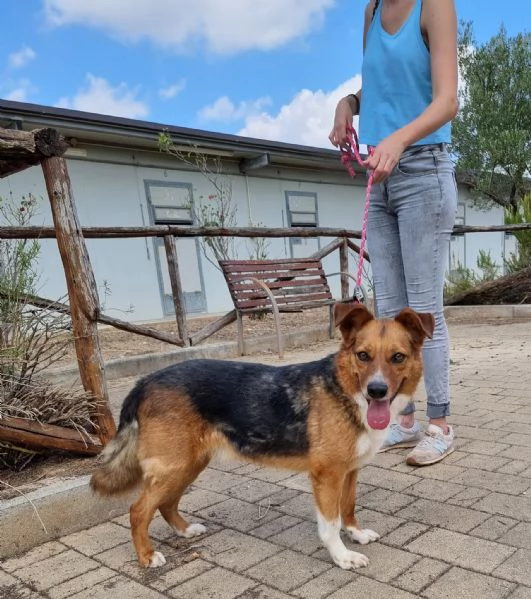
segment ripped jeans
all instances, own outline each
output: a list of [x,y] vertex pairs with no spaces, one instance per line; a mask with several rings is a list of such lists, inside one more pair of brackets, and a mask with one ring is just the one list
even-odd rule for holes
[[[427,339],[423,347],[424,379],[427,396],[427,418],[441,418],[450,414],[449,365],[449,337],[443,310],[443,293],[445,272],[448,262],[450,238],[457,210],[457,189],[453,165],[444,146],[428,145],[407,148],[388,180],[372,187],[367,236],[367,245],[372,267],[377,315],[381,318],[394,317],[399,311],[408,306],[416,311],[433,313],[436,322],[433,339]],[[400,413],[409,414],[415,411],[415,404],[411,403]]]

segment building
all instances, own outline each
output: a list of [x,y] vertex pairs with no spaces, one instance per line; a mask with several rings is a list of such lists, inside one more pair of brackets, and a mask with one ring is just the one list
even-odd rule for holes
[[[152,224],[194,225],[194,212],[216,201],[216,191],[207,177],[196,169],[159,150],[157,141],[160,133],[166,131],[184,152],[194,146],[201,155],[220,159],[224,179],[230,182],[237,226],[261,225],[271,227],[314,226],[361,229],[366,179],[362,172],[353,180],[341,165],[337,151],[247,138],[64,109],[0,100],[0,127],[30,130],[41,127],[54,127],[69,140],[71,146],[66,155],[78,213],[82,226],[142,226]],[[174,310],[162,239],[88,239],[87,244],[104,311],[110,315],[132,321],[154,320],[170,316]],[[213,262],[206,258],[197,239],[178,239],[177,247],[187,312],[191,314],[212,314],[230,310],[232,305],[223,277]],[[475,268],[479,249],[489,251],[496,263],[503,264],[504,233],[479,233],[453,236],[447,268],[457,261],[470,268]],[[35,167],[0,180],[0,198],[12,194],[15,199],[30,194],[42,199],[35,225],[51,225],[51,217],[41,168]],[[64,275],[55,240],[42,240],[39,266],[41,273],[39,295],[57,300],[67,294]],[[481,211],[474,208],[466,187],[459,184],[458,225],[503,224],[502,208]],[[269,239],[267,253],[271,257],[308,256],[331,239]],[[247,258],[253,248],[246,239],[235,239],[235,257]],[[326,272],[339,271],[338,255],[334,254],[324,260]],[[339,296],[339,276],[330,280],[334,295]],[[352,257],[351,272],[356,269]]]

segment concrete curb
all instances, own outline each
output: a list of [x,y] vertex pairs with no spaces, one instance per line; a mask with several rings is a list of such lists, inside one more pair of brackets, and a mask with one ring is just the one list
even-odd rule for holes
[[[94,495],[89,486],[89,475],[61,481],[6,501],[0,501],[0,527],[2,539],[0,546],[0,559],[12,557],[40,544],[98,524],[121,515],[128,511],[132,496],[125,496],[119,499],[104,499]],[[46,527],[45,531],[42,524]]]
[[531,320],[531,304],[521,304],[519,305],[490,305],[450,306],[446,306],[444,311],[447,322],[475,324],[481,324],[487,322],[492,322],[498,320]]

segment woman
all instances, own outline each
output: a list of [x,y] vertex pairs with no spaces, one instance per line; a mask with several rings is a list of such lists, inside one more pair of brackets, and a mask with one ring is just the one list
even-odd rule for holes
[[429,426],[424,437],[416,420],[414,404],[409,405],[391,429],[382,449],[413,447],[406,459],[408,464],[419,466],[436,463],[453,451],[454,431],[447,421],[449,413],[449,338],[443,311],[443,287],[451,234],[457,206],[457,192],[454,170],[446,149],[451,133],[450,123],[457,111],[457,19],[453,0],[371,0],[365,9],[364,50],[361,90],[340,100],[337,106],[330,141],[337,147],[343,145],[354,114],[359,114],[359,141],[374,150],[364,164],[374,175],[368,225],[367,242],[372,268],[378,317],[392,317],[406,306],[435,315],[436,325],[433,339],[426,342],[423,352]]

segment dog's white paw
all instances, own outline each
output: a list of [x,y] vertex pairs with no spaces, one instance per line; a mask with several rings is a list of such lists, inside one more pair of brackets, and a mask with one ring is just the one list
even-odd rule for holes
[[178,535],[184,538],[190,538],[198,536],[204,534],[207,530],[205,526],[199,523],[191,523],[184,532],[182,531],[177,531]]
[[156,550],[150,560],[149,565],[148,567],[153,568],[161,567],[162,566],[166,564],[166,560],[163,554],[157,551]]
[[380,535],[374,531],[370,529],[360,529],[352,527],[347,528],[347,532],[351,540],[363,545],[367,544],[380,538]]
[[360,553],[344,549],[346,550],[331,556],[334,562],[340,567],[347,570],[352,569],[368,566],[369,560],[366,556]]

